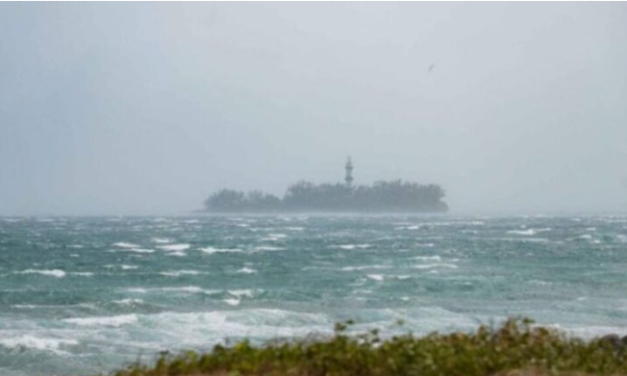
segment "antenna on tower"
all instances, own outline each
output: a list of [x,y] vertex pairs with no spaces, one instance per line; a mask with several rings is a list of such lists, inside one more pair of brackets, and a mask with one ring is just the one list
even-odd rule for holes
[[349,156],[346,163],[345,168],[346,173],[345,178],[345,180],[346,186],[350,188],[352,185],[353,180],[354,180],[352,175],[353,167],[352,161],[350,156]]

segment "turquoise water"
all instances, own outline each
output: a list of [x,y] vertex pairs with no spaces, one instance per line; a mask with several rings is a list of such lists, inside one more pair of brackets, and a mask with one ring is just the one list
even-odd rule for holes
[[[566,218],[542,217],[490,218],[474,217],[284,217],[55,218],[0,218],[0,375],[61,375],[106,372],[137,359],[152,360],[161,350],[208,349],[215,344],[247,337],[259,341],[280,337],[299,337],[312,332],[329,333],[334,323],[349,318],[357,320],[356,331],[378,326],[388,333],[411,330],[416,333],[473,329],[478,323],[498,321],[507,316],[526,315],[543,324],[559,326],[574,335],[586,337],[612,332],[627,334],[627,216]],[[405,321],[404,327],[393,326],[399,318]]]

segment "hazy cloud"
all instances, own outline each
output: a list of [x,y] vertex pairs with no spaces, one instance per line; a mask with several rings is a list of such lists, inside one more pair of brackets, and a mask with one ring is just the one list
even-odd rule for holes
[[209,192],[225,186],[240,189],[258,188],[281,194],[295,180],[340,181],[346,156],[353,155],[356,183],[395,178],[442,184],[448,191],[448,200],[454,212],[489,212],[624,211],[627,206],[627,47],[627,4],[621,3],[130,3],[2,3],[0,13],[0,214],[127,214],[182,213],[199,208]]

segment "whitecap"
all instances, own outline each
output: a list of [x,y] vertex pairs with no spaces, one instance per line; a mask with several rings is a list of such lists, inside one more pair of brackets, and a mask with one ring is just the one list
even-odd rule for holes
[[391,268],[389,266],[379,265],[365,265],[361,266],[349,266],[341,268],[340,270],[345,271],[356,271],[360,270],[377,269],[387,269]]
[[23,335],[16,337],[6,337],[4,336],[0,338],[0,346],[10,349],[25,349],[23,348],[45,351],[59,352],[58,350],[63,346],[67,346],[78,345],[79,341],[72,339],[48,338],[43,338],[30,335]]
[[134,265],[123,265],[125,264],[119,266],[123,270],[134,270],[139,268],[138,266]]
[[179,251],[175,251],[175,252],[168,253],[168,257],[169,256],[184,257],[188,255],[184,252]]
[[112,245],[121,248],[138,248],[141,246],[132,243],[124,242],[117,242]]
[[400,226],[395,228],[395,230],[418,230],[423,226],[416,225],[412,225],[410,226]]
[[286,249],[282,247],[266,246],[258,246],[254,248],[257,251],[277,251],[284,250]]
[[413,259],[423,261],[440,261],[442,260],[440,256],[439,255],[435,255],[433,256],[419,256],[413,257]]
[[590,234],[584,234],[579,236],[578,235],[577,239],[592,240],[593,238],[594,237]]
[[532,229],[528,229],[524,230],[511,230],[506,232],[509,234],[513,234],[527,236],[531,236],[536,234],[536,231]]
[[283,234],[278,234],[270,233],[272,234],[268,234],[268,236],[261,239],[259,240],[264,241],[278,241],[287,238],[287,235]]
[[364,249],[369,248],[372,246],[369,244],[347,244],[343,245],[337,245],[332,247],[345,250]]
[[112,303],[125,306],[128,306],[142,304],[145,302],[141,299],[124,298],[126,299],[116,300],[112,301]]
[[[282,338],[300,336],[304,336],[312,332],[329,333],[332,321],[323,314],[316,314],[304,312],[287,311],[276,309],[231,309],[218,311],[185,313],[175,312],[166,312],[154,315],[147,315],[145,320],[161,334],[167,337],[167,333],[177,333],[177,337],[184,341],[184,347],[188,348],[207,345],[207,336],[215,339],[252,337],[257,338]],[[229,303],[235,305],[239,299],[234,299]]]
[[241,252],[241,250],[236,248],[229,249],[217,248],[209,246],[210,247],[199,248],[200,251],[207,254],[222,253],[234,253]]
[[157,238],[151,238],[152,242],[160,244],[167,244],[172,242],[172,240],[167,238],[161,238],[155,237]]
[[186,286],[182,287],[166,287],[160,289],[163,291],[176,292],[195,293],[199,293],[204,292],[206,291],[201,288],[196,286]]
[[140,253],[144,253],[148,254],[150,253],[154,253],[154,250],[150,249],[138,248],[128,248],[124,250],[128,252]]
[[92,272],[72,272],[71,274],[75,276],[80,276],[89,277],[94,276],[94,273]]
[[249,289],[244,289],[240,290],[231,290],[227,291],[228,293],[229,294],[237,297],[238,298],[246,297],[251,298],[253,297],[253,291]]
[[132,293],[136,293],[145,294],[147,293],[147,290],[144,288],[129,288],[125,290]]
[[370,274],[366,276],[368,277],[368,278],[379,282],[384,280],[384,276],[379,274]]
[[238,299],[230,298],[228,298],[223,300],[224,302],[232,306],[236,306],[239,305],[241,301]]
[[546,281],[534,279],[527,281],[531,284],[543,286],[547,285],[551,285],[553,283]]
[[199,271],[193,270],[180,270],[178,271],[162,272],[158,274],[160,274],[165,276],[176,277],[187,275],[196,275],[203,274]]
[[421,264],[413,265],[413,268],[418,269],[424,269],[443,268],[458,269],[458,266],[454,264],[442,263],[434,263],[432,264]]
[[183,244],[174,244],[159,246],[157,247],[159,248],[166,251],[175,251],[175,252],[179,251],[184,251],[190,248],[190,244],[181,243]]
[[236,273],[245,274],[252,274],[257,273],[257,270],[251,268],[245,267],[242,268],[236,271]]
[[94,317],[74,318],[64,319],[63,321],[68,323],[73,324],[80,326],[101,326],[118,327],[124,325],[135,323],[138,319],[136,314],[130,314],[126,315],[111,316],[99,317]]
[[21,272],[17,272],[20,274],[37,274],[54,277],[58,278],[62,278],[66,276],[66,272],[63,271],[58,269],[46,270],[41,270],[29,269]]
[[467,234],[478,234],[478,231],[476,230],[461,230],[462,233]]

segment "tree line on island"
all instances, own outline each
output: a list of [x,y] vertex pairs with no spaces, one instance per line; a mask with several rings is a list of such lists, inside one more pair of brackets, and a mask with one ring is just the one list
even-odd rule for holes
[[417,183],[396,180],[392,181],[379,181],[371,185],[364,185],[354,186],[338,183],[316,184],[304,181],[289,186],[283,198],[256,190],[248,192],[224,189],[212,194],[205,202],[205,211],[217,213],[247,212],[252,213],[291,212],[438,212],[444,212],[448,210],[448,205],[442,200],[445,195],[444,189],[438,185],[433,184],[423,185]]

